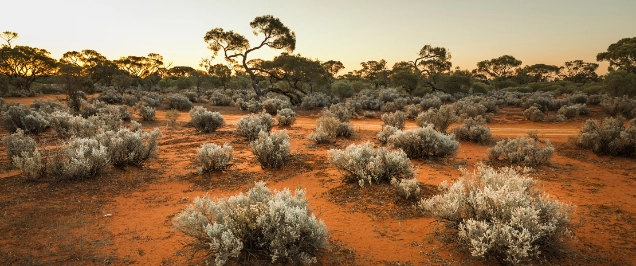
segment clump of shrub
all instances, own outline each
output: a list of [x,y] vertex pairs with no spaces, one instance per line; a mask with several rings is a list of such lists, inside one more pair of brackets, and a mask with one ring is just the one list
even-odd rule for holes
[[200,106],[195,106],[197,107],[192,108],[189,113],[191,118],[191,124],[199,131],[203,133],[207,133],[216,131],[217,129],[225,124],[225,120],[220,113],[216,112],[212,112]]
[[498,170],[479,164],[477,170],[471,174],[465,170],[459,180],[452,184],[444,182],[439,186],[443,193],[420,201],[419,206],[427,213],[431,214],[446,225],[447,233],[457,240],[460,247],[468,251],[472,256],[505,263],[518,264],[526,262],[544,252],[551,250],[561,242],[561,238],[569,233],[568,226],[570,222],[569,213],[573,210],[572,206],[556,201],[550,200],[549,196],[542,193],[535,187],[537,182],[525,174],[506,167]]
[[150,132],[143,132],[140,128],[136,130],[131,130],[127,128],[122,128],[115,131],[107,131],[96,136],[100,143],[108,148],[109,161],[115,166],[121,167],[127,165],[141,166],[149,159],[157,157],[158,151],[158,143],[162,135],[161,131],[157,128]]
[[403,131],[399,131],[390,136],[388,140],[388,144],[396,148],[402,149],[411,159],[418,158],[441,157],[450,156],[455,154],[459,145],[458,141],[455,140],[454,135],[446,135],[437,131],[430,125],[426,127]]
[[527,166],[536,166],[545,163],[547,163],[554,152],[554,149],[549,140],[546,140],[544,145],[539,141],[532,138],[528,138],[521,136],[514,139],[508,139],[497,142],[495,146],[488,149],[488,156],[491,161],[505,161],[509,163],[515,163]]
[[35,111],[39,111],[45,113],[51,113],[55,111],[62,110],[66,110],[67,108],[60,103],[56,101],[43,99],[35,99],[33,103],[31,105],[30,103],[30,108]]
[[11,157],[13,165],[21,170],[26,175],[28,179],[35,180],[40,178],[45,175],[45,167],[44,160],[41,154],[38,149],[33,150],[35,151],[30,152],[24,151],[19,155]]
[[572,105],[565,105],[560,108],[557,112],[558,115],[561,115],[568,119],[573,118],[580,115],[589,115],[590,111],[585,104],[576,104]]
[[403,110],[405,114],[408,119],[416,119],[420,112],[421,112],[421,108],[420,106],[415,104],[411,104],[404,107]]
[[592,150],[595,154],[600,154],[617,156],[636,157],[636,119],[632,119],[627,127],[625,124],[625,119],[621,117],[608,117],[599,122],[595,120],[587,120],[581,129],[581,133],[575,140],[577,145],[582,148]]
[[2,114],[3,126],[11,132],[15,132],[17,129],[21,129],[27,134],[32,134],[37,135],[43,132],[49,127],[49,123],[45,115],[37,111],[33,111],[29,109],[29,108],[22,104],[14,104],[9,106]]
[[102,92],[98,98],[100,101],[105,102],[109,104],[117,104],[122,103],[123,98],[122,94],[116,91],[112,90],[109,90]]
[[383,126],[391,126],[401,130],[402,128],[403,130],[406,120],[406,115],[404,112],[400,111],[396,111],[393,113],[384,113],[381,117],[381,118],[383,122]]
[[328,111],[336,117],[339,121],[343,122],[347,122],[349,121],[351,117],[356,116],[355,112],[348,108],[345,104],[341,103],[331,105],[328,110]]
[[296,120],[296,115],[294,111],[292,109],[288,108],[284,108],[284,109],[279,110],[277,115],[276,117],[279,126],[290,126],[294,124]]
[[56,111],[49,115],[49,121],[51,127],[58,137],[65,139],[69,138],[73,136],[80,137],[85,137],[94,136],[99,129],[98,126],[91,121],[95,119],[86,119],[80,116],[74,116],[67,112],[60,111]]
[[364,144],[357,145],[353,144],[348,146],[344,151],[333,149],[329,150],[329,159],[331,163],[344,173],[344,180],[347,182],[353,182],[357,183],[363,188],[365,184],[384,183],[390,183],[392,178],[403,179],[408,179],[413,177],[415,172],[408,157],[404,151],[398,150],[390,153],[386,148],[380,147],[376,151],[371,143],[367,142]]
[[438,109],[442,106],[443,102],[442,101],[439,97],[435,96],[430,96],[432,97],[423,98],[420,102],[421,109],[425,111],[432,108],[433,109]]
[[364,117],[367,118],[376,118],[377,116],[377,114],[373,111],[365,111],[363,114]]
[[172,126],[174,126],[177,120],[180,115],[180,113],[179,111],[175,109],[172,109],[167,111],[166,112],[165,116],[167,120],[168,118],[168,124]]
[[402,179],[393,178],[390,183],[397,189],[398,195],[405,199],[411,199],[416,200],[420,198],[421,194],[421,190],[419,186],[419,183],[416,178]]
[[253,153],[261,165],[262,168],[279,168],[283,167],[289,156],[291,149],[289,137],[284,130],[278,133],[261,131],[256,140],[250,142],[250,147]]
[[277,98],[268,98],[262,102],[262,106],[265,111],[266,112],[273,116],[277,114],[280,110],[287,108],[291,108],[291,105],[289,101],[287,101]]
[[[337,117],[334,113],[327,109],[324,109],[321,115],[316,122],[316,131],[313,132],[307,137],[311,140],[317,143],[332,143],[336,141],[336,137],[340,136],[345,137],[351,137],[354,133],[354,129],[350,122],[344,122]],[[346,115],[342,118],[345,119]]]
[[232,146],[226,143],[222,146],[212,143],[205,143],[199,148],[197,148],[197,158],[200,166],[197,167],[197,170],[200,175],[212,171],[220,171],[225,169],[229,166],[229,162],[234,158],[232,154],[233,150]]
[[492,135],[489,128],[486,125],[486,119],[480,116],[473,118],[470,117],[465,119],[463,123],[453,129],[453,133],[457,139],[467,141],[484,144],[490,142],[492,139]]
[[263,182],[259,182],[245,194],[242,193],[228,198],[213,200],[207,195],[197,199],[173,219],[173,224],[176,229],[193,238],[198,242],[194,246],[205,247],[215,257],[214,261],[215,265],[223,265],[233,258],[252,256],[256,254],[263,254],[270,258],[272,262],[287,264],[301,263],[306,264],[317,262],[316,254],[327,245],[328,233],[326,226],[311,213],[305,195],[305,191],[299,188],[293,196],[288,189],[271,192]]
[[186,111],[190,110],[193,106],[193,105],[192,101],[185,96],[181,94],[173,94],[165,98],[165,104],[168,109],[175,109],[181,111]]
[[392,126],[383,126],[381,131],[376,135],[378,139],[378,141],[382,144],[387,144],[389,137],[396,133],[400,131],[401,130],[397,128]]
[[429,124],[432,124],[436,130],[445,133],[447,129],[450,125],[458,120],[458,118],[455,112],[453,105],[446,104],[442,106],[438,109],[429,109],[428,111],[420,113],[416,120],[418,126],[423,127]]
[[323,107],[327,107],[331,105],[333,101],[331,97],[323,93],[319,92],[314,92],[316,93],[312,93],[308,94],[302,98],[302,102],[300,106],[302,109],[309,110],[316,108]]
[[34,139],[24,134],[24,131],[18,128],[15,133],[9,135],[2,138],[2,142],[6,148],[9,160],[15,156],[19,156],[26,152],[26,153],[30,155],[37,149],[37,145]]
[[612,116],[622,116],[628,118],[636,117],[636,99],[631,99],[626,95],[622,97],[618,97],[610,98],[612,97],[607,97],[602,100],[600,104],[604,112]]
[[541,109],[534,105],[526,109],[523,113],[526,118],[531,121],[536,122],[544,121],[545,115],[541,110]]
[[155,120],[155,109],[154,107],[146,106],[141,106],[139,109],[139,114],[141,117],[143,121],[151,121]]
[[52,175],[58,179],[67,180],[78,180],[92,178],[101,175],[110,164],[108,149],[106,146],[100,144],[98,140],[91,138],[73,138],[63,145],[60,152],[47,159],[46,166],[50,165]]
[[243,116],[238,122],[237,120],[236,129],[240,136],[246,137],[250,142],[258,138],[261,131],[268,133],[274,125],[274,121],[271,115],[267,113],[262,113],[258,114],[251,114]]

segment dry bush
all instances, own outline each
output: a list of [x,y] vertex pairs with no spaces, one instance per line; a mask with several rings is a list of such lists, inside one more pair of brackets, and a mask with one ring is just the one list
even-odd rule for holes
[[284,108],[284,109],[279,110],[276,118],[279,126],[290,126],[294,124],[296,120],[296,115],[294,111],[292,109],[288,108]]
[[397,128],[401,130],[403,129],[406,121],[406,115],[404,112],[400,111],[396,111],[393,113],[386,113],[381,116],[381,118],[383,122],[383,126],[391,126]]
[[214,132],[225,124],[225,120],[220,113],[216,112],[212,112],[200,106],[196,106],[189,111],[189,114],[191,118],[191,123],[199,132],[206,133]]
[[312,93],[308,94],[302,98],[302,102],[300,106],[302,109],[309,110],[314,109],[312,108],[326,107],[330,106],[332,103],[332,98],[329,96],[323,93],[319,92],[314,92],[316,93]]
[[495,146],[488,149],[489,160],[494,161],[505,161],[509,163],[514,163],[529,166],[536,166],[545,163],[547,163],[554,152],[554,149],[549,140],[546,140],[544,144],[537,140],[520,136],[516,138],[504,140],[497,142]]
[[398,193],[398,195],[405,199],[409,199],[418,200],[421,196],[421,190],[419,186],[419,183],[416,178],[402,179],[398,179],[394,178],[391,180],[391,184],[394,185]]
[[365,111],[363,114],[364,117],[367,118],[376,118],[377,116],[377,114],[373,111]]
[[226,143],[222,146],[217,145],[213,143],[205,143],[199,148],[197,148],[197,158],[200,166],[197,167],[197,170],[200,175],[212,171],[220,171],[225,169],[229,166],[229,162],[233,159],[233,150],[232,146]]
[[58,137],[65,139],[75,136],[76,137],[88,137],[96,135],[99,129],[100,124],[96,124],[92,123],[97,119],[86,119],[80,116],[74,116],[69,113],[61,111],[56,111],[49,115],[49,121],[51,127]]
[[168,118],[168,124],[172,126],[174,126],[177,120],[180,115],[180,113],[179,111],[175,109],[172,109],[167,111],[166,112],[165,116],[167,120]]
[[[351,110],[343,103],[339,103],[337,104],[331,105],[328,110],[328,112],[329,112],[335,116],[339,121],[343,122],[347,122],[349,121],[351,117],[356,116],[358,115],[353,113],[355,112]],[[323,114],[327,112],[323,110]]]
[[407,179],[412,178],[415,172],[410,161],[404,152],[400,150],[394,152],[390,152],[385,148],[379,147],[376,152],[369,141],[364,144],[357,145],[353,144],[349,146],[344,150],[337,150],[333,149],[329,150],[329,161],[345,174],[344,178],[346,182],[357,182],[362,188],[365,184],[384,183],[390,183],[392,178],[403,179]]
[[280,168],[284,166],[289,157],[291,150],[289,139],[289,137],[284,130],[277,133],[270,133],[263,131],[260,132],[257,139],[250,142],[250,147],[253,153],[261,165],[262,168]]
[[636,99],[630,99],[627,95],[622,97],[616,97],[612,98],[608,97],[603,99],[600,104],[604,112],[612,116],[622,116],[626,118],[631,118],[636,116]]
[[46,161],[46,166],[50,169],[47,169],[55,179],[62,180],[78,180],[96,177],[100,175],[107,169],[110,164],[108,149],[106,146],[100,144],[98,140],[91,138],[73,138],[62,146],[61,151],[53,156],[48,157]]
[[418,158],[441,157],[454,155],[458,149],[459,143],[455,140],[454,135],[446,135],[437,131],[431,126],[404,131],[399,131],[390,136],[388,140],[389,145],[401,149],[412,159]]
[[523,113],[526,118],[531,121],[536,122],[540,122],[544,120],[545,116],[545,115],[541,110],[541,109],[534,105],[526,109]]
[[[272,263],[295,264],[301,263],[308,264],[317,262],[316,254],[326,246],[328,241],[328,232],[326,226],[311,213],[308,201],[305,196],[305,191],[299,188],[293,196],[288,189],[270,192],[263,182],[259,182],[245,194],[241,193],[232,197],[213,200],[207,195],[197,199],[182,212],[173,219],[173,224],[176,229],[196,240],[195,246],[209,250],[214,258],[214,265],[223,265],[227,263],[233,258],[250,257],[262,254],[270,258]],[[205,262],[211,264],[211,258]]]
[[32,134],[37,135],[43,132],[49,127],[49,123],[46,117],[46,115],[38,111],[33,111],[29,109],[29,108],[22,104],[13,104],[8,106],[6,110],[2,113],[3,125],[5,128],[11,132],[16,132],[17,129],[21,129],[27,134]]
[[46,174],[45,162],[39,150],[36,149],[32,152],[28,152],[24,151],[19,155],[11,157],[13,162],[14,166],[22,170],[22,172],[26,175],[28,179],[34,180],[38,179],[42,177]]
[[418,126],[423,127],[429,124],[432,124],[436,130],[445,133],[447,129],[450,125],[458,120],[455,110],[453,105],[448,104],[442,106],[438,109],[429,109],[428,111],[420,113],[416,120]]
[[403,110],[406,115],[407,118],[410,119],[416,119],[419,114],[422,110],[420,106],[421,105],[412,104],[404,107]]
[[557,112],[559,115],[562,115],[568,119],[573,118],[577,116],[584,115],[589,115],[590,111],[585,104],[574,104],[572,105],[565,105],[560,108]]
[[453,133],[457,139],[467,141],[484,144],[490,142],[492,139],[492,135],[489,128],[486,125],[486,119],[479,116],[472,118],[468,118],[464,120],[463,124],[458,126],[453,129]]
[[193,106],[193,103],[185,96],[181,94],[172,94],[164,99],[166,107],[169,109],[175,109],[181,111],[186,111],[190,110]]
[[442,105],[443,104],[441,99],[439,97],[435,96],[430,96],[432,97],[423,98],[420,102],[421,109],[425,111],[429,109],[439,109]]
[[336,141],[336,137],[340,136],[345,137],[351,137],[354,133],[354,128],[350,122],[342,122],[342,120],[339,120],[337,116],[330,111],[326,109],[321,113],[321,115],[316,122],[316,131],[313,132],[307,137],[311,140],[317,143],[332,143]]
[[271,115],[267,113],[262,113],[258,114],[251,114],[243,116],[238,122],[237,120],[236,129],[240,136],[246,137],[250,142],[258,138],[261,131],[268,133],[274,125],[274,121]]
[[34,139],[24,134],[25,133],[21,129],[17,129],[15,133],[9,135],[2,138],[2,142],[6,148],[9,160],[15,156],[21,156],[25,151],[28,155],[32,153],[37,149],[37,145]]
[[562,242],[561,238],[569,233],[568,226],[570,222],[569,213],[573,210],[572,206],[553,200],[535,188],[536,182],[531,178],[510,168],[495,169],[480,164],[473,174],[463,169],[463,174],[457,182],[450,184],[444,182],[439,186],[442,193],[431,198],[421,200],[419,205],[426,213],[430,213],[439,220],[446,224],[446,233],[456,240],[460,247],[466,249],[472,256],[497,261],[502,264],[515,264],[528,263],[529,259],[536,258],[543,252],[552,250]]
[[632,119],[627,127],[625,124],[625,119],[621,117],[614,118],[609,117],[600,122],[593,120],[587,120],[581,129],[581,133],[576,139],[576,143],[579,147],[592,150],[595,154],[600,154],[617,156],[636,157],[636,119]]
[[289,101],[287,101],[277,98],[270,98],[266,99],[262,102],[262,106],[265,111],[266,112],[273,116],[277,115],[278,111],[279,111],[286,108],[291,108],[291,105]]
[[146,106],[141,106],[139,109],[139,114],[141,117],[143,121],[151,121],[155,120],[155,109],[154,107]]
[[376,135],[378,139],[378,141],[382,144],[387,144],[389,137],[396,133],[400,131],[401,130],[397,128],[392,126],[383,126],[381,131]]
[[141,166],[149,159],[157,157],[158,153],[158,143],[162,135],[161,131],[157,128],[150,132],[143,132],[140,128],[136,130],[131,130],[126,128],[122,128],[116,131],[106,131],[96,136],[100,143],[108,148],[108,153],[109,161],[115,166],[120,166],[118,167],[129,165]]

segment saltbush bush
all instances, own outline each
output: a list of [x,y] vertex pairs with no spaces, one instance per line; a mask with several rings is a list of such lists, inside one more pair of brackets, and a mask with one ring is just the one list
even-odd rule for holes
[[24,151],[19,155],[11,157],[14,166],[22,170],[22,172],[26,175],[28,179],[36,180],[44,176],[46,171],[44,160],[41,154],[38,149],[33,150],[35,151],[29,152]]
[[73,136],[80,137],[88,137],[93,136],[97,133],[99,129],[99,125],[94,124],[95,119],[86,119],[80,116],[74,116],[67,112],[59,111],[55,111],[49,115],[49,121],[51,127],[58,137],[65,139],[69,138]]
[[401,130],[403,129],[406,121],[406,115],[404,112],[400,111],[396,111],[393,113],[384,113],[381,117],[381,118],[383,122],[383,126],[391,126],[397,128]]
[[316,122],[316,130],[309,135],[308,138],[313,141],[319,144],[328,143],[332,143],[336,141],[337,132],[340,122],[335,116],[331,115],[321,115]]
[[438,109],[429,109],[428,111],[420,113],[416,120],[418,126],[423,127],[427,126],[428,124],[432,124],[436,130],[445,133],[447,129],[450,125],[458,120],[455,110],[453,105],[448,104],[442,106]]
[[9,160],[15,156],[19,156],[26,152],[27,154],[31,154],[37,149],[37,145],[34,139],[24,134],[25,133],[21,129],[17,129],[15,133],[9,135],[2,138],[2,142],[6,148]]
[[622,116],[628,118],[636,117],[636,99],[631,99],[626,96],[621,97],[616,97],[612,98],[608,97],[603,99],[600,104],[604,112],[612,116]]
[[545,115],[541,110],[541,109],[534,105],[526,109],[523,113],[526,118],[531,121],[535,122],[539,122],[544,120],[545,119]]
[[401,179],[408,179],[413,177],[415,172],[406,154],[400,150],[389,152],[386,148],[380,147],[376,151],[370,141],[359,145],[351,144],[344,150],[329,149],[329,159],[331,163],[344,173],[344,180],[347,182],[353,182],[358,183],[363,188],[365,184],[384,183],[390,183],[392,178]]
[[197,167],[197,170],[200,175],[212,171],[220,171],[225,169],[229,166],[229,162],[233,159],[233,150],[232,146],[226,143],[222,146],[212,143],[205,143],[199,148],[197,148],[197,158],[200,166]]
[[51,173],[56,179],[63,180],[77,180],[97,177],[105,171],[110,164],[108,149],[106,146],[100,144],[98,140],[91,138],[73,138],[65,143],[61,149],[61,152],[49,158],[46,163],[51,169]]
[[430,125],[426,127],[403,131],[399,131],[390,136],[388,140],[388,144],[396,148],[402,149],[411,159],[419,158],[440,157],[450,156],[455,154],[459,145],[458,141],[455,140],[454,135],[446,135],[437,131]]
[[102,92],[98,98],[100,101],[105,102],[109,104],[117,104],[122,103],[123,98],[122,94],[116,91],[112,90],[109,90]]
[[262,103],[262,106],[265,111],[266,112],[273,116],[277,114],[281,109],[290,108],[291,108],[291,105],[289,101],[287,101],[277,98],[267,98],[269,99],[265,99]]
[[155,109],[154,107],[146,106],[141,106],[139,109],[139,114],[144,121],[151,121],[155,120]]
[[551,199],[535,187],[537,182],[524,173],[520,173],[511,168],[494,169],[483,165],[479,165],[473,174],[465,170],[459,180],[452,184],[444,182],[439,186],[443,193],[420,201],[419,205],[426,213],[430,213],[439,220],[446,224],[447,233],[457,240],[460,247],[466,249],[472,256],[484,258],[505,264],[509,263],[514,264],[526,263],[529,259],[536,258],[540,253],[553,250],[569,232],[568,226],[570,222],[569,213],[573,210],[572,206]]
[[411,104],[404,107],[403,110],[405,114],[408,119],[416,119],[420,112],[422,111],[420,106],[415,104]]
[[460,140],[469,141],[482,144],[490,142],[492,139],[492,135],[489,128],[486,125],[486,119],[480,116],[473,118],[470,117],[465,119],[462,124],[456,127],[452,131],[456,138]]
[[193,105],[193,103],[185,96],[181,94],[174,94],[164,99],[167,108],[170,109],[175,109],[181,111],[187,111],[191,109]]
[[192,108],[189,113],[191,118],[191,124],[199,131],[205,133],[213,132],[225,124],[225,120],[220,113],[216,112],[212,112],[200,106],[195,106],[197,107]]
[[252,114],[246,115],[242,117],[237,121],[236,128],[237,132],[242,136],[247,138],[248,140],[252,141],[258,138],[260,132],[263,131],[267,133],[270,131],[274,124],[274,121],[271,115],[267,113],[262,113],[258,114]]
[[398,193],[398,195],[408,200],[409,199],[418,200],[421,195],[421,190],[419,186],[419,183],[416,178],[402,179],[398,179],[394,178],[391,180],[391,184],[394,185]]
[[40,99],[35,99],[33,103],[29,105],[31,106],[30,107],[33,111],[37,111],[45,113],[51,113],[55,111],[61,110],[64,111],[68,109],[63,105],[57,101],[52,100]]
[[547,163],[554,152],[554,149],[549,140],[545,140],[545,144],[541,144],[541,142],[532,138],[528,138],[521,136],[514,139],[508,139],[497,142],[495,146],[488,149],[488,156],[491,161],[505,161],[509,163],[514,163],[529,166],[536,166],[545,163]]
[[41,133],[49,127],[49,123],[45,115],[37,111],[33,111],[29,109],[29,108],[22,104],[16,104],[8,106],[7,110],[2,113],[3,126],[11,132],[15,132],[17,129],[21,129],[27,134],[32,134],[37,135]]
[[432,108],[435,109],[439,109],[442,105],[443,104],[441,99],[439,97],[435,96],[430,96],[432,97],[423,98],[420,102],[421,109],[425,111]]
[[311,213],[308,206],[308,201],[305,196],[305,191],[299,188],[293,196],[288,189],[271,192],[263,182],[259,182],[245,194],[242,193],[228,198],[213,200],[207,195],[201,198],[196,198],[193,203],[173,219],[173,224],[176,229],[193,238],[198,242],[196,246],[208,248],[215,258],[214,265],[223,265],[233,258],[252,256],[256,254],[264,254],[270,258],[272,263],[278,262],[288,264],[300,263],[308,264],[317,262],[316,254],[327,245],[328,233],[326,226]]
[[381,131],[376,135],[378,139],[378,141],[382,144],[387,144],[389,137],[396,133],[400,131],[401,130],[397,128],[392,126],[383,126]]
[[100,143],[101,144],[108,148],[108,157],[110,162],[115,166],[119,167],[128,165],[141,166],[149,159],[157,157],[158,151],[158,143],[162,135],[161,131],[157,128],[150,132],[144,132],[140,129],[135,130],[131,130],[127,128],[122,128],[116,131],[107,131],[96,136]]
[[600,154],[617,156],[636,157],[636,119],[632,119],[627,127],[625,124],[625,119],[621,117],[614,118],[608,117],[599,122],[595,120],[587,120],[581,129],[581,133],[576,139],[576,143],[579,147],[592,150],[595,154]]
[[290,147],[289,137],[284,130],[277,133],[270,133],[263,131],[260,132],[257,139],[250,142],[250,147],[253,153],[261,165],[262,168],[279,168],[283,167],[287,160],[291,151],[291,145]]
[[325,107],[327,107],[331,105],[333,101],[331,97],[323,93],[319,92],[314,92],[316,93],[312,93],[308,94],[302,98],[302,102],[300,106],[301,108],[306,110],[310,110],[314,108]]
[[285,108],[278,111],[276,118],[277,121],[279,126],[290,126],[294,124],[296,120],[296,115],[294,111],[289,108]]

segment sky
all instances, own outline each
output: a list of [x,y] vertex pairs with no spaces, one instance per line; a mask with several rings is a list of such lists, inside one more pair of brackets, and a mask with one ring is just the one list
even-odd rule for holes
[[[360,68],[360,62],[385,59],[389,68],[396,62],[414,60],[423,45],[448,48],[452,56],[453,67],[472,70],[478,62],[509,54],[529,65],[539,63],[561,66],[567,61],[580,60],[596,63],[596,55],[621,38],[636,37],[636,0],[535,0],[531,1],[511,0],[400,0],[390,1],[368,0],[259,0],[220,1],[216,0],[32,0],[28,1],[0,0],[3,11],[0,17],[0,31],[16,31],[20,36],[13,45],[25,45],[47,49],[56,60],[66,51],[93,49],[112,60],[131,55],[145,56],[149,53],[157,53],[174,66],[191,66],[197,68],[201,59],[213,55],[202,38],[206,32],[217,27],[243,34],[254,44],[262,40],[262,36],[254,36],[249,24],[256,16],[271,15],[278,18],[297,35],[296,53],[320,61],[340,60],[346,67],[340,74]],[[251,54],[252,58],[271,59],[282,51],[263,48]],[[608,63],[601,63],[598,73],[605,73]],[[225,63],[220,55],[214,62]]]

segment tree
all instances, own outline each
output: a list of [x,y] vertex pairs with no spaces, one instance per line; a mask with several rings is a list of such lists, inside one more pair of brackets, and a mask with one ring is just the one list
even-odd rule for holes
[[82,92],[86,92],[92,89],[94,85],[92,81],[84,75],[83,70],[81,67],[74,64],[60,63],[59,68],[58,74],[62,77],[64,81],[65,89],[67,96],[67,104],[70,108],[76,112],[79,112],[81,100],[84,95]]
[[380,87],[380,86],[384,86],[388,85],[390,72],[387,70],[386,65],[387,62],[383,59],[379,61],[373,61],[361,62],[362,69],[358,71],[359,75],[362,79],[366,80],[374,84],[376,89]]
[[334,80],[336,76],[339,71],[345,68],[342,62],[333,60],[331,60],[321,63],[322,67],[324,68],[326,72],[330,74],[331,77],[330,80]]
[[571,61],[565,62],[565,66],[561,67],[560,70],[561,76],[563,80],[571,81],[577,83],[581,83],[589,81],[595,81],[599,78],[595,71],[599,66],[599,64],[587,62],[580,60]]
[[[307,94],[308,89],[311,93],[315,86],[325,85],[329,82],[330,74],[324,68],[319,61],[303,57],[300,55],[294,55],[283,53],[270,61],[262,61],[256,60],[252,62],[254,70],[259,74],[269,77],[271,86],[268,90],[286,95],[292,104],[299,104],[303,96]],[[273,86],[276,81],[282,81],[288,84],[293,90],[284,90]]]
[[211,58],[205,58],[200,62],[199,66],[203,67],[216,83],[221,86],[225,89],[227,84],[230,80],[232,75],[232,69],[226,65],[220,64],[216,64],[212,65]]
[[122,57],[118,60],[114,61],[118,68],[126,72],[130,75],[139,78],[143,79],[147,77],[155,74],[161,76],[164,74],[165,69],[162,56],[154,53],[150,53],[147,57],[141,56],[132,56]]
[[11,48],[12,46],[11,44],[13,40],[19,38],[18,33],[9,31],[5,31],[1,33],[0,34],[0,38],[4,39],[7,43],[6,45],[4,44],[3,43],[0,47],[5,47]]
[[450,52],[444,47],[433,47],[430,45],[426,45],[421,48],[417,58],[410,62],[420,73],[427,87],[430,87],[433,91],[441,89],[436,86],[442,76],[450,73],[452,66],[452,62],[450,62],[451,56]]
[[263,96],[270,90],[261,90],[258,84],[259,80],[254,71],[248,64],[248,54],[266,46],[275,49],[286,51],[290,53],[295,50],[296,40],[295,34],[278,19],[270,15],[263,15],[255,18],[250,24],[256,36],[260,35],[264,36],[263,40],[255,47],[251,47],[249,42],[244,36],[232,31],[226,31],[221,28],[215,28],[207,32],[204,37],[204,41],[208,44],[208,48],[213,51],[213,56],[217,56],[219,51],[223,50],[224,57],[229,62],[236,64],[240,63],[251,78],[252,86],[258,98]]
[[98,52],[94,50],[89,50],[87,49],[80,52],[74,51],[65,52],[59,62],[63,64],[73,65],[81,68],[81,74],[89,79],[94,83],[102,82],[110,86],[113,76],[120,74],[120,71],[114,63]]
[[503,55],[503,56],[489,60],[481,61],[477,63],[477,69],[474,70],[475,74],[480,75],[488,80],[505,79],[514,76],[515,72],[522,63],[522,61],[518,60],[512,56],[508,55]]
[[597,61],[608,61],[610,64],[607,71],[624,70],[628,71],[636,74],[636,37],[631,38],[624,38],[620,40],[616,43],[612,44],[607,48],[607,52],[602,52],[597,55]]
[[519,70],[519,76],[527,77],[533,82],[541,82],[552,81],[557,78],[560,70],[558,66],[553,65],[539,64],[535,64],[533,65],[529,65]]
[[28,46],[19,46],[12,47],[9,45],[4,45],[0,50],[0,75],[6,76],[9,84],[19,89],[30,90],[32,83],[41,78],[51,76],[55,74],[57,69],[57,64],[56,60],[50,57],[50,54],[47,50]]
[[172,79],[177,79],[181,77],[189,77],[196,71],[194,68],[187,66],[176,66],[169,68],[166,72],[166,76]]
[[609,94],[615,96],[621,96],[626,95],[630,97],[636,96],[636,73],[632,73],[625,70],[616,70],[609,73],[605,78],[603,82],[606,86],[606,89]]
[[411,96],[416,89],[420,81],[421,73],[411,62],[401,61],[403,62],[398,62],[393,65],[391,75],[391,85],[397,87],[402,87]]

